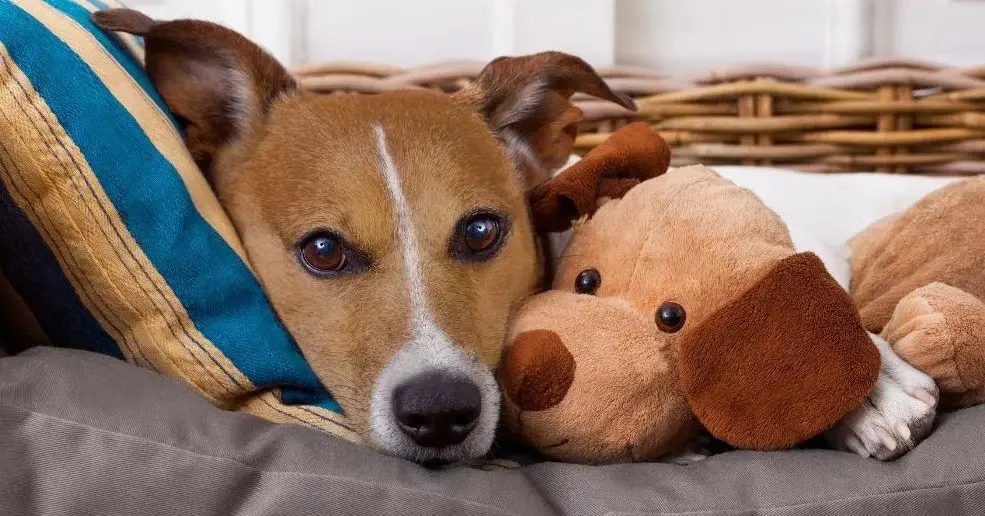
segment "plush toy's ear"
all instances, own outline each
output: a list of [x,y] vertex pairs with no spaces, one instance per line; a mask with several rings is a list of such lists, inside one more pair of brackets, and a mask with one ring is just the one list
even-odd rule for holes
[[580,58],[559,52],[542,52],[533,55],[514,57],[500,57],[487,64],[470,86],[454,94],[453,98],[480,113],[489,126],[505,144],[513,161],[524,176],[528,188],[538,184],[550,177],[550,171],[560,168],[569,158],[583,113],[569,102],[572,95],[579,92],[613,102],[627,109],[635,111],[636,107],[631,97],[613,92],[593,68]]
[[599,199],[622,197],[629,189],[643,181],[665,173],[670,164],[671,150],[667,142],[644,122],[636,122],[621,129],[587,154],[579,161],[555,177],[531,190],[528,195],[534,221],[538,229],[543,232],[561,232],[571,228],[571,222],[583,216],[594,214]]
[[211,163],[226,146],[237,141],[249,131],[255,129],[276,97],[297,91],[298,83],[275,59],[245,37],[231,30],[210,22],[194,20],[156,21],[136,11],[127,9],[113,9],[93,13],[93,22],[104,29],[143,35],[146,48],[146,68],[152,82],[183,127],[187,147],[203,169],[207,171]]
[[880,367],[880,358],[861,322],[851,298],[826,271],[822,262],[813,253],[799,253],[782,260],[756,285],[682,337],[679,347],[680,383],[693,411],[701,422],[715,437],[740,448],[766,450],[789,448],[823,432],[856,407],[865,399],[877,378]]

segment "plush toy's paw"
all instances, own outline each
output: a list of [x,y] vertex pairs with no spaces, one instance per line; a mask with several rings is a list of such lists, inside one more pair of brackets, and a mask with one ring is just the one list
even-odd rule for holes
[[841,421],[827,433],[827,438],[836,448],[883,460],[894,459],[906,453],[929,434],[934,422],[939,394],[933,379],[908,364],[893,352],[889,345],[877,336],[871,335],[874,344],[879,348],[882,365],[879,378],[865,402]]
[[[916,290],[902,299],[897,305],[891,319],[881,334],[904,360],[933,377],[945,395],[944,403],[951,405],[964,405],[985,401],[985,305],[977,298],[959,289],[940,283],[934,283]],[[968,400],[973,403],[965,403],[958,400]]]

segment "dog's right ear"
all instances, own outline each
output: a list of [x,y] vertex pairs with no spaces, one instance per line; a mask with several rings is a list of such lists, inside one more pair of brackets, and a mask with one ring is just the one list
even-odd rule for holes
[[548,179],[551,171],[558,169],[568,161],[583,113],[569,101],[576,91],[614,102],[629,110],[636,110],[635,102],[626,95],[613,92],[593,68],[580,58],[559,52],[542,52],[536,54],[518,57],[500,57],[487,64],[470,86],[454,94],[454,99],[479,113],[504,144],[527,186],[532,187]]
[[594,213],[600,200],[619,198],[639,183],[667,172],[671,158],[671,147],[659,134],[643,122],[635,122],[619,130],[587,154],[579,161],[553,178],[529,191],[528,198],[534,222],[539,232],[563,232],[570,228],[572,221]]
[[257,127],[276,98],[298,91],[298,83],[277,60],[242,35],[214,23],[195,20],[156,21],[136,11],[127,9],[113,9],[94,13],[92,17],[95,24],[106,30],[125,32],[145,37],[146,68],[153,84],[183,126],[187,146],[200,166],[207,171],[219,153],[229,145],[240,140]]

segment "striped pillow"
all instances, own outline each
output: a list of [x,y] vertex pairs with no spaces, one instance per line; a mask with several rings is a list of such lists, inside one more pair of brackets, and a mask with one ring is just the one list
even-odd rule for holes
[[183,144],[176,125],[141,67],[142,42],[130,36],[107,36],[89,21],[91,11],[114,6],[98,0],[0,0],[0,292],[7,321],[16,321],[21,338],[112,355],[186,382],[221,408],[247,411],[274,421],[302,423],[353,440],[357,438],[342,418],[341,409],[322,385],[276,317],[249,265],[233,228]]

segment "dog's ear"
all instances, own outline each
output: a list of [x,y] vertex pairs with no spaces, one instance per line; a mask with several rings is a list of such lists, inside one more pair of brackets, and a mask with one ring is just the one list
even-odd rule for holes
[[863,402],[879,375],[880,357],[863,326],[851,297],[827,272],[822,262],[813,253],[800,253],[781,260],[752,288],[681,337],[678,348],[679,381],[693,411],[704,426],[717,438],[741,448],[764,450],[789,448],[821,433]]
[[594,213],[602,200],[622,197],[628,190],[641,182],[664,173],[668,169],[671,158],[671,150],[667,142],[656,132],[645,123],[636,122],[621,129],[587,154],[579,161],[553,178],[531,189],[528,194],[533,220],[539,232],[561,232],[570,228],[572,221]]
[[272,56],[240,34],[213,23],[195,20],[156,21],[136,11],[125,9],[113,9],[94,13],[92,17],[95,24],[107,30],[136,34],[144,37],[146,53],[146,68],[153,84],[183,126],[187,146],[198,163],[206,170],[217,155],[226,146],[242,138],[257,127],[272,103],[279,96],[297,91],[298,83]]
[[627,109],[636,110],[635,102],[627,96],[613,92],[593,68],[580,58],[559,52],[544,52],[527,56],[497,58],[485,66],[470,86],[454,94],[453,98],[480,113],[493,131],[502,139],[528,186],[533,186],[550,177],[550,172],[561,167],[569,158],[582,116],[581,110],[571,104],[570,99],[574,93],[579,92],[614,102]]

